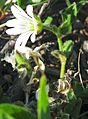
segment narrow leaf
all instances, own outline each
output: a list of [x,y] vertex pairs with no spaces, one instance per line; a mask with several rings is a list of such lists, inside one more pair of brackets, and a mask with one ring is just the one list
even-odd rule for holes
[[73,45],[74,44],[72,40],[67,40],[69,41],[64,42],[63,47],[63,51],[67,56],[68,57],[72,49]]
[[46,79],[45,75],[43,75],[40,80],[40,89],[38,103],[38,119],[51,119],[49,107],[48,96],[48,95],[46,91]]
[[71,15],[67,15],[67,18],[58,28],[59,31],[57,32],[60,32],[60,35],[66,35],[72,33],[72,26],[71,19]]
[[74,20],[78,13],[77,6],[77,5],[74,1],[74,3],[70,5],[70,6],[66,8],[61,12],[62,19],[63,23],[67,18],[68,15],[71,15],[71,22],[72,24]]
[[53,18],[48,16],[43,24],[44,25],[50,25],[53,19]]
[[40,5],[48,2],[48,0],[29,0],[29,3],[33,5],[34,6]]

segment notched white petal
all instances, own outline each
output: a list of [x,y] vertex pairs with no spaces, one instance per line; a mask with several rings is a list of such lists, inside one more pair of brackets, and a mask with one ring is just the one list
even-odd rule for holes
[[22,34],[17,38],[17,40],[15,46],[16,51],[17,50],[19,46],[25,47],[26,44],[31,33],[26,32]]
[[29,16],[33,17],[33,9],[32,5],[28,5],[26,8],[26,11]]
[[11,10],[14,16],[18,19],[24,19],[29,18],[27,14],[25,13],[23,9],[22,9],[18,6],[17,5],[13,5],[12,7],[11,5]]

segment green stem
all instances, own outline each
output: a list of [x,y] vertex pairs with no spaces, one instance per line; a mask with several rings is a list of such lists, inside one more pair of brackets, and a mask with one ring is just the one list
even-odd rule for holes
[[63,79],[65,74],[65,72],[66,62],[61,62],[61,68],[60,75],[60,79]]
[[61,54],[58,56],[60,57],[61,67],[60,75],[60,79],[63,79],[64,78],[66,65],[67,57],[65,55]]
[[60,51],[64,50],[63,49],[63,44],[61,39],[59,38],[61,37],[57,37],[58,40],[59,50]]

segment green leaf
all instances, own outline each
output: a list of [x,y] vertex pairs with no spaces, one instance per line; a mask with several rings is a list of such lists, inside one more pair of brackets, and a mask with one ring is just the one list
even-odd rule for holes
[[38,3],[42,1],[43,0],[31,0],[33,4],[34,3]]
[[[87,3],[87,0],[80,0],[78,3],[74,2],[71,4],[69,2],[69,6],[63,10],[61,11],[62,21],[64,22],[67,18],[68,15],[71,15],[71,23],[73,23],[75,19],[76,18],[79,11],[82,7],[84,5]],[[69,0],[67,0],[67,1],[68,1]]]
[[79,116],[80,110],[81,110],[82,102],[81,98],[79,98],[79,99],[71,101],[65,108],[65,112],[71,115],[71,117],[73,117],[75,119]]
[[70,0],[66,0],[66,3],[68,7],[71,5]]
[[78,12],[77,7],[77,5],[74,1],[74,3],[69,6],[69,7],[64,9],[61,13],[63,23],[67,18],[69,14],[70,16],[71,14],[71,23],[73,23],[73,20],[74,22],[76,15],[77,17]]
[[32,69],[30,63],[24,56],[19,53],[16,52],[16,58],[18,71],[20,68],[24,68],[24,66],[27,70],[27,72],[29,76],[30,77],[32,73]]
[[80,0],[78,4],[77,5],[78,12],[87,2],[88,4],[88,1],[86,0]]
[[27,4],[28,0],[17,0],[17,4],[22,8],[25,9]]
[[5,0],[0,0],[0,10],[2,10],[3,9],[5,4]]
[[50,25],[53,19],[52,17],[48,16],[44,22],[43,25],[46,25],[44,26],[49,25]]
[[67,40],[69,41],[65,41],[63,45],[63,51],[68,57],[70,52],[71,52],[73,45],[74,44],[72,40]]
[[32,4],[34,6],[40,5],[48,2],[48,0],[29,0],[30,4]]
[[65,106],[64,112],[70,114],[70,116],[74,119],[76,119],[79,115],[82,103],[82,102],[81,98],[79,98],[77,99],[72,89],[68,94],[68,99],[69,103],[67,103],[66,108]]
[[48,96],[46,90],[46,79],[45,75],[42,75],[41,79],[40,80],[40,89],[38,103],[38,109],[37,107],[38,111],[38,119],[51,119],[49,107]]
[[50,25],[50,26],[43,24],[43,29],[49,30],[50,31],[58,37],[59,35],[60,37],[60,34],[57,26],[55,25]]
[[68,101],[70,102],[76,100],[77,100],[77,98],[72,88],[68,93],[67,98],[68,96]]
[[1,110],[0,111],[0,119],[15,119],[7,113]]
[[0,104],[0,119],[36,119],[34,115],[35,114],[32,114],[26,109],[22,107],[11,104]]
[[72,26],[71,19],[71,15],[67,15],[67,18],[58,28],[59,31],[57,32],[60,32],[60,35],[66,35],[72,33]]
[[88,104],[88,88],[82,88],[82,85],[80,84],[76,81],[75,80],[73,87],[75,93],[77,97],[82,99],[84,103],[84,104]]

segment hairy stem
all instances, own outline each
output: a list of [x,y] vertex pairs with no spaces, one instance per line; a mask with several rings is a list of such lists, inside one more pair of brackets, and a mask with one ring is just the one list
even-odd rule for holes
[[60,75],[60,79],[63,79],[65,74],[65,72],[66,62],[61,62],[61,68]]
[[64,78],[66,65],[67,57],[62,54],[59,55],[61,64],[60,76],[60,79],[63,79]]
[[60,38],[60,37],[57,38],[58,40],[59,51],[62,51],[63,49],[63,44],[61,39]]

